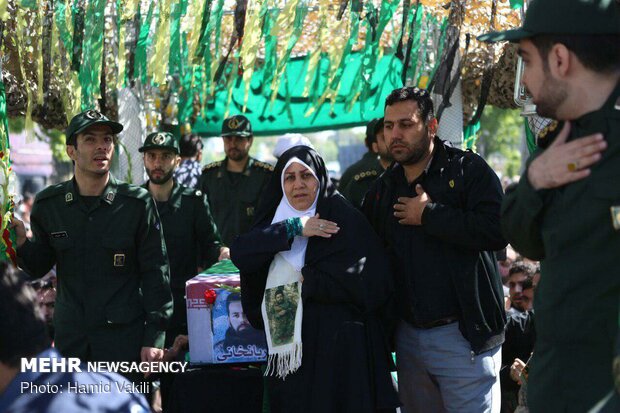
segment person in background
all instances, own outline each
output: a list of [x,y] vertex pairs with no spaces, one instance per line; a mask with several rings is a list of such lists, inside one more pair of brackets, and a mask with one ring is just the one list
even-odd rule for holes
[[242,115],[236,115],[223,120],[222,135],[226,156],[224,160],[209,164],[204,167],[200,180],[199,187],[207,196],[212,213],[224,245],[230,246],[236,236],[249,230],[255,216],[255,212],[265,186],[271,175],[273,167],[267,163],[261,162],[249,156],[249,152],[253,142],[253,133],[249,119]]
[[173,176],[176,182],[179,184],[189,188],[198,188],[199,181],[201,174],[201,166],[203,145],[202,140],[199,136],[192,134],[186,134],[180,139],[179,146],[180,163],[174,172]]
[[535,265],[522,261],[517,261],[510,268],[507,282],[509,289],[510,310],[508,312],[509,314],[515,312],[520,313],[530,310],[533,306],[532,295],[532,290],[526,291],[523,285],[527,282],[531,287],[533,284],[533,279],[536,269]]
[[520,387],[518,377],[525,364],[530,358],[533,351],[536,339],[534,312],[532,306],[535,290],[532,276],[526,276],[520,284],[520,289],[522,298],[520,302],[521,311],[514,310],[509,312],[506,327],[505,340],[502,346],[502,367],[500,371],[500,378],[502,393],[502,413],[514,412],[518,404],[518,395]]
[[313,145],[307,137],[301,134],[297,133],[288,133],[279,137],[273,150],[273,154],[275,158],[279,158],[284,152],[292,147],[297,146],[306,146],[314,149]]
[[343,196],[355,206],[360,208],[365,195],[371,185],[393,161],[385,142],[383,128],[383,118],[378,118],[371,121],[367,126],[365,142],[368,152],[360,160],[349,167],[343,174],[338,187]]

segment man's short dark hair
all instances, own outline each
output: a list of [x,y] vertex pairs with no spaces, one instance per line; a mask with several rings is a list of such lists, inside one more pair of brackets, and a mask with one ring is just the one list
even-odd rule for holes
[[377,142],[377,133],[382,132],[383,130],[383,117],[377,118],[371,120],[367,125],[366,129],[365,144],[369,151],[371,151],[373,143]]
[[522,286],[522,291],[534,288],[533,277],[531,277],[527,276],[525,280],[523,281]]
[[49,346],[44,319],[36,303],[36,292],[23,280],[19,279],[13,267],[5,262],[0,262],[0,315],[0,361],[10,367],[19,367],[21,357],[33,357],[44,350]]
[[181,139],[179,143],[180,151],[180,156],[185,157],[194,157],[202,150],[203,146],[202,139],[198,135],[192,134],[185,134]]
[[411,100],[416,102],[418,106],[420,115],[423,120],[425,125],[434,118],[434,106],[430,94],[427,90],[415,87],[404,87],[402,88],[393,90],[386,99],[385,107],[390,106],[396,103]]
[[539,35],[531,38],[531,40],[536,47],[543,61],[544,67],[548,70],[548,62],[547,57],[553,45],[560,43],[567,47],[570,51],[574,53],[585,67],[596,72],[607,73],[614,72],[620,70],[620,35],[616,34],[596,35],[553,35]]
[[233,292],[229,294],[226,300],[226,307],[228,313],[229,311],[229,306],[232,302],[241,301],[241,297],[240,293]]
[[527,277],[532,278],[536,271],[535,265],[522,261],[517,261],[511,265],[509,272],[509,277],[513,275],[513,274],[522,273]]

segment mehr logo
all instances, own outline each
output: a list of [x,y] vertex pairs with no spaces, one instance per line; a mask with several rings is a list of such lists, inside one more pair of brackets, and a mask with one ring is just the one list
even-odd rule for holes
[[94,120],[98,120],[103,118],[103,115],[99,112],[95,110],[89,110],[85,112],[85,116],[87,119]]
[[158,133],[153,137],[152,142],[157,145],[160,145],[164,143],[166,139],[166,135],[162,133]]
[[238,129],[241,123],[239,119],[232,117],[228,122],[228,127],[233,130]]
[[80,358],[75,358],[21,358],[21,371],[24,372],[26,371],[48,373],[53,372],[81,372],[80,366]]

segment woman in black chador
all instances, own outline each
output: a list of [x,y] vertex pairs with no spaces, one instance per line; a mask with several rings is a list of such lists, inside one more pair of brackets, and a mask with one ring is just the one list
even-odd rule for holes
[[235,239],[231,249],[232,260],[240,270],[243,307],[250,323],[256,328],[265,330],[269,352],[268,367],[271,412],[353,413],[393,411],[399,404],[390,376],[391,359],[387,344],[388,322],[386,315],[393,291],[389,262],[382,245],[363,215],[338,193],[329,178],[322,158],[310,147],[296,146],[283,153],[263,194],[253,229]]

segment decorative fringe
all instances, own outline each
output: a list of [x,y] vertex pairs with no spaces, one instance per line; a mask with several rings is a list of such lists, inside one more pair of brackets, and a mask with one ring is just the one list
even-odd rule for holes
[[268,355],[268,364],[265,372],[265,376],[273,375],[275,373],[276,376],[284,380],[288,374],[291,374],[298,370],[301,365],[302,359],[302,342],[292,344],[292,349]]

